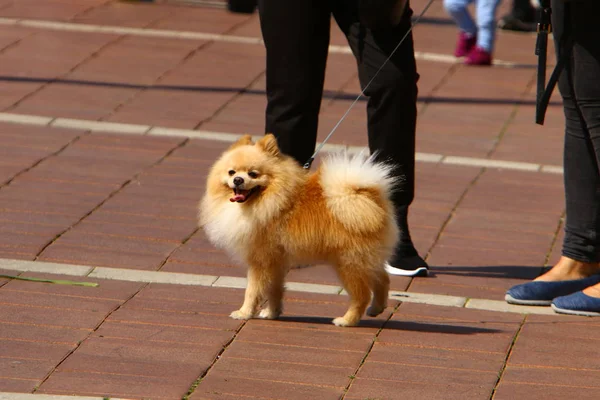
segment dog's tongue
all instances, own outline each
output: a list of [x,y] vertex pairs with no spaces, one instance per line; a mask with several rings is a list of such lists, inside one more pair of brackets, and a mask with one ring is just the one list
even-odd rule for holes
[[235,195],[231,198],[230,199],[231,202],[241,202],[245,201],[246,197],[244,194],[233,194]]

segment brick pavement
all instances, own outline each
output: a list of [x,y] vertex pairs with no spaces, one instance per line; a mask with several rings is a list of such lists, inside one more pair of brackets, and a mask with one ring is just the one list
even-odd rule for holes
[[[264,108],[264,48],[249,39],[260,37],[257,15],[234,15],[217,8],[95,0],[0,0],[0,187],[0,259],[32,261],[41,266],[56,263],[55,271],[31,272],[0,269],[1,274],[98,282],[98,288],[46,284],[0,278],[0,399],[51,399],[55,395],[134,399],[492,399],[595,399],[600,386],[597,338],[600,322],[595,319],[496,311],[488,304],[500,304],[506,288],[536,276],[559,256],[564,208],[561,170],[563,117],[558,97],[554,96],[544,128],[533,125],[535,61],[533,54],[534,35],[499,32],[497,57],[503,64],[490,68],[466,68],[450,58],[456,32],[437,0],[415,33],[420,75],[418,150],[423,160],[417,163],[417,197],[410,216],[414,239],[433,269],[430,278],[392,278],[392,289],[432,297],[428,305],[397,298],[380,318],[365,318],[358,328],[342,329],[329,324],[345,307],[344,295],[308,292],[340,285],[333,273],[323,266],[290,271],[289,281],[318,285],[298,286],[287,294],[285,314],[279,321],[234,321],[227,315],[241,303],[243,289],[212,286],[151,283],[152,279],[100,278],[65,273],[80,265],[151,274],[184,273],[188,276],[243,277],[245,271],[221,252],[212,248],[196,225],[196,206],[210,162],[227,146],[217,132],[261,134]],[[359,92],[353,57],[343,52],[344,39],[334,26],[322,109],[320,139],[331,129]],[[332,139],[332,143],[365,146],[365,114],[362,100]],[[213,132],[203,137],[143,135],[151,126]],[[57,118],[79,118],[58,128],[46,125]],[[450,305],[442,295],[461,297],[465,306]],[[94,121],[123,123],[84,128]],[[526,171],[516,162],[545,166]],[[419,13],[426,0],[415,0],[412,7]],[[492,161],[510,161],[505,168],[494,168]]]

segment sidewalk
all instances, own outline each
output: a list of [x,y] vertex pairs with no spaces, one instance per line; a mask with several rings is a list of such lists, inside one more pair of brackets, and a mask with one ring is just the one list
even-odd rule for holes
[[[547,308],[508,306],[503,299],[507,288],[537,276],[560,255],[564,211],[562,165],[563,116],[559,97],[554,94],[544,127],[535,126],[535,35],[498,32],[497,65],[492,68],[467,68],[451,57],[456,31],[437,0],[414,32],[420,75],[417,170],[417,194],[411,213],[412,236],[433,269],[430,278],[393,278],[390,306],[379,318],[365,317],[358,328],[337,328],[329,322],[345,310],[347,298],[333,272],[324,266],[294,270],[289,273],[284,315],[278,321],[236,321],[227,316],[242,303],[245,271],[209,244],[196,222],[196,209],[207,171],[217,155],[241,133],[262,134],[265,102],[264,55],[257,15],[234,15],[220,8],[97,0],[0,0],[0,261],[0,275],[99,283],[97,287],[52,284],[0,278],[0,400],[103,399],[346,399],[501,400],[596,399],[600,384],[599,319],[558,316]],[[333,26],[319,137],[324,138],[360,92],[354,62],[339,31]],[[358,103],[327,146],[366,146],[364,100]],[[425,0],[411,2],[416,14],[424,8]]]

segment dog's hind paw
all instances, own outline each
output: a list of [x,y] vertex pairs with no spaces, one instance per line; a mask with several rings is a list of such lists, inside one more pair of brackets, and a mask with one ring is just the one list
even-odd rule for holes
[[366,314],[371,317],[375,317],[381,314],[385,309],[385,307],[383,306],[374,307],[376,306],[371,306],[367,309]]
[[264,309],[259,312],[259,318],[273,320],[271,319],[276,319],[281,315],[281,311],[279,310],[280,311],[271,310],[267,308]]
[[245,312],[244,312],[241,310],[235,310],[237,311],[233,311],[230,315],[231,318],[239,320],[247,320],[252,318],[253,316],[252,314]]

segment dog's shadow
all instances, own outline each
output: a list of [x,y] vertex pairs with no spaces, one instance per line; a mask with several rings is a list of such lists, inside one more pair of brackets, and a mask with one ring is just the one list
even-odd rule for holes
[[[373,319],[369,319],[363,318],[357,327],[342,329],[349,329],[372,328],[388,330],[397,330],[415,332],[422,332],[437,333],[459,335],[468,335],[486,333],[499,333],[503,331],[496,329],[452,324],[426,323],[425,322],[405,321]],[[291,322],[320,325],[331,325],[333,318],[321,317],[295,316],[280,316],[276,321],[285,322]],[[495,321],[480,321],[480,323],[492,323]]]

